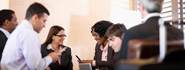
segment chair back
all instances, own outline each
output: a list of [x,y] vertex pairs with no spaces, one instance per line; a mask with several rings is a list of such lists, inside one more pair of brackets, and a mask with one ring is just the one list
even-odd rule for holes
[[[135,40],[130,40],[128,46],[128,59],[145,59],[157,56],[159,55],[159,40],[145,40],[133,39]],[[183,45],[184,41],[182,40],[169,40],[171,41],[167,41],[167,53],[168,53],[178,50],[183,50],[184,48],[184,43]]]

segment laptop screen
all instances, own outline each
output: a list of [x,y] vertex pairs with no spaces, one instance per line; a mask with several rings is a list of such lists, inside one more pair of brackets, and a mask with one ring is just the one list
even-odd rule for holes
[[92,68],[91,63],[79,63],[79,70],[92,70]]

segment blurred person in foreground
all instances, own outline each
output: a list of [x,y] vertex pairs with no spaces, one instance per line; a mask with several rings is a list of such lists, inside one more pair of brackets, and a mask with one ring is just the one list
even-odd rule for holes
[[[158,22],[161,17],[160,16],[160,12],[162,11],[162,7],[163,3],[164,0],[139,0],[139,9],[141,13],[142,17],[142,19],[145,21],[141,24],[136,26],[129,29],[125,32],[124,38],[122,42],[122,45],[119,56],[119,60],[123,59],[123,60],[127,59],[128,47],[128,42],[133,39],[137,39],[154,40],[158,40],[159,38],[159,24]],[[176,40],[183,39],[183,34],[182,30],[178,29],[173,26],[168,23],[170,22],[165,22],[165,24],[167,32],[167,40]]]

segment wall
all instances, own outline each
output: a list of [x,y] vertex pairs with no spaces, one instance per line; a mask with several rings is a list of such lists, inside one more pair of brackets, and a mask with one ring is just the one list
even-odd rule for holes
[[46,27],[42,30],[40,34],[39,34],[41,42],[42,43],[44,42],[48,33],[50,27],[54,25],[59,25],[65,28],[66,32],[65,30],[67,36],[65,41],[65,45],[71,47],[73,60],[73,65],[74,70],[78,70],[79,69],[78,66],[77,58],[74,56],[77,55],[83,60],[88,59],[93,59],[94,55],[95,46],[96,42],[93,38],[90,32],[91,30],[91,26],[95,24],[97,21],[104,20],[109,20],[110,18],[110,0],[10,0],[9,8],[15,11],[18,18],[18,21],[19,23],[24,19],[26,10],[30,4],[31,4],[34,2],[39,2],[46,6],[50,12],[51,15],[49,17],[47,22],[46,23]]
[[3,9],[9,9],[9,0],[0,0],[0,10]]

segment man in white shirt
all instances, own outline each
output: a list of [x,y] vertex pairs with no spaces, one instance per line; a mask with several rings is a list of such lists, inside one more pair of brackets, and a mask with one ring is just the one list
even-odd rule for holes
[[11,33],[12,33],[14,29],[15,29],[18,24],[17,22],[17,18],[14,11],[12,10],[6,9],[4,9],[0,11],[0,61],[1,59],[3,50],[6,42],[10,34]]
[[41,47],[39,38],[38,34],[41,30],[44,26],[45,28],[45,22],[46,22],[49,15],[49,12],[42,4],[38,3],[32,3],[34,4],[30,5],[26,12],[26,16],[25,20],[23,20],[19,26],[13,31],[8,40],[5,46],[2,57],[1,62],[1,70],[42,70],[46,69],[47,66],[52,62],[56,62],[58,57],[58,56],[62,55],[60,53],[56,53],[52,52],[53,53],[47,54],[49,55],[43,58],[41,56]]

